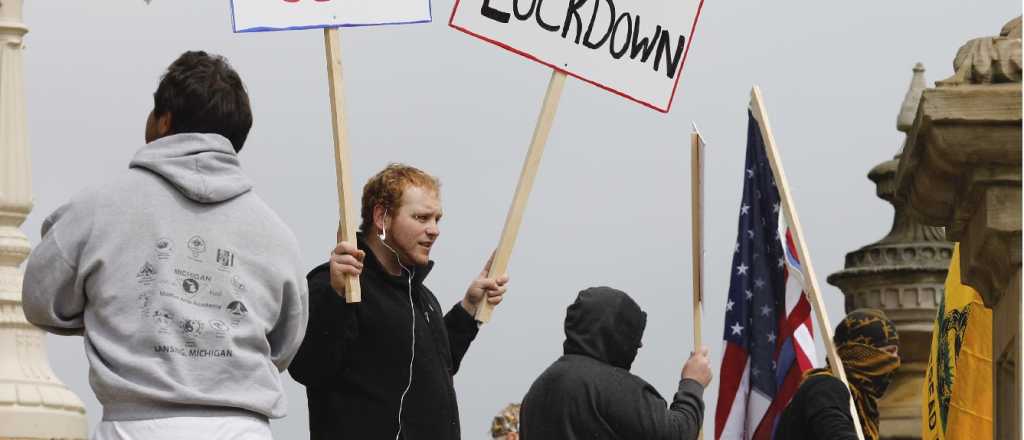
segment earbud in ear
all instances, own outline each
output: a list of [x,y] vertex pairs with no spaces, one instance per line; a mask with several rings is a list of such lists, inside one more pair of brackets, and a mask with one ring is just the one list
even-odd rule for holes
[[382,231],[378,236],[381,241],[384,241],[386,238],[386,226],[387,214],[388,212],[386,208],[385,210],[382,225]]

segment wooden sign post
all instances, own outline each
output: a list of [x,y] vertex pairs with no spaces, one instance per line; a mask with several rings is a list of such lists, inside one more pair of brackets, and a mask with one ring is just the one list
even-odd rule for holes
[[[692,242],[693,326],[694,350],[699,350],[702,344],[702,323],[704,275],[704,254],[703,235],[704,218],[703,214],[704,198],[703,184],[704,180],[704,143],[699,132],[694,124],[691,136],[691,210]],[[704,439],[702,429],[698,435],[698,440]]]
[[[760,128],[769,161],[781,199],[785,215],[790,227],[790,231],[800,259],[807,297],[815,313],[826,351],[834,376],[840,379],[844,384],[848,384],[842,361],[839,357],[832,339],[832,328],[823,302],[809,252],[803,237],[802,229],[786,178],[768,119],[760,89],[755,85],[751,92],[750,109]],[[859,439],[864,439],[856,407],[851,396],[850,409],[856,431]]]
[[[329,91],[339,209],[339,240],[353,243],[357,241],[356,233],[357,223],[352,201],[350,156],[348,150],[346,121],[344,109],[343,77],[342,72],[339,27],[350,27],[395,24],[426,23],[431,21],[429,0],[390,0],[383,2],[361,0],[351,1],[318,0],[314,1],[290,0],[231,0],[231,6],[233,31],[237,33],[297,30],[323,28]],[[346,303],[361,302],[361,288],[357,277],[347,277],[344,281]]]
[[704,167],[703,158],[704,143],[694,124],[694,130],[691,134],[691,205],[692,247],[693,319],[694,345],[696,350],[702,343],[702,334],[701,330],[703,293],[703,268],[704,264],[703,251],[703,208],[704,202],[703,185]]
[[[534,132],[515,192],[512,203],[508,211],[498,246],[487,276],[493,278],[503,275],[507,272],[507,268],[530,193],[538,170],[545,145],[553,123],[566,78],[566,73],[554,70],[551,76]],[[484,299],[478,304],[475,319],[479,322],[489,322],[494,306]]]
[[[495,277],[505,274],[547,138],[550,131],[566,76],[573,76],[661,112],[669,111],[699,17],[702,0],[632,0],[626,9],[620,7],[617,14],[612,0],[456,0],[449,23],[451,27],[551,67],[553,71],[515,193],[488,276]],[[476,321],[489,322],[493,307],[482,298],[477,308]]]
[[[355,243],[357,241],[355,211],[352,206],[352,195],[350,173],[350,158],[348,150],[346,120],[344,116],[344,104],[343,81],[341,61],[340,40],[337,28],[324,28],[324,40],[330,99],[332,129],[334,149],[337,189],[339,204],[339,223],[340,241]],[[346,303],[361,302],[361,289],[358,277],[346,276],[344,280]]]

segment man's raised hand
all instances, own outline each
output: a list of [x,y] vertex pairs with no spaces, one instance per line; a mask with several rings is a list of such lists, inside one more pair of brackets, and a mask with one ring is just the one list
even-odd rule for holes
[[494,258],[493,253],[492,255],[477,278],[471,283],[461,303],[463,308],[471,315],[476,315],[477,307],[486,294],[487,302],[493,306],[497,305],[501,302],[506,291],[509,278],[507,274],[499,276],[495,278],[488,278],[487,276]]
[[346,276],[353,276],[358,277],[361,273],[363,266],[362,262],[365,256],[365,252],[358,249],[354,243],[348,242],[340,241],[332,251],[329,264],[330,268],[330,283],[339,296],[344,296],[345,291],[344,280]]
[[710,366],[710,360],[708,359],[709,349],[705,346],[701,346],[698,352],[692,354],[683,367],[682,376],[685,379],[693,379],[699,383],[706,388],[712,379],[712,372]]

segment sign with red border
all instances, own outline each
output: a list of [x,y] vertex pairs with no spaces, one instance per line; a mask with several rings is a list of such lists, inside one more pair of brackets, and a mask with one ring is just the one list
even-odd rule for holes
[[449,26],[664,113],[669,111],[696,28],[703,0],[619,0],[618,4],[613,0],[456,0],[449,22]]

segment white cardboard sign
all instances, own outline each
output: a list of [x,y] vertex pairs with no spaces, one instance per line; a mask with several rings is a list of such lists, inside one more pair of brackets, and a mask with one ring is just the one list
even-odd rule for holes
[[452,27],[662,112],[669,112],[689,47],[692,42],[703,0],[456,0],[449,23]]
[[430,0],[231,0],[232,15],[234,32],[254,32],[380,25],[422,23],[431,21]]

